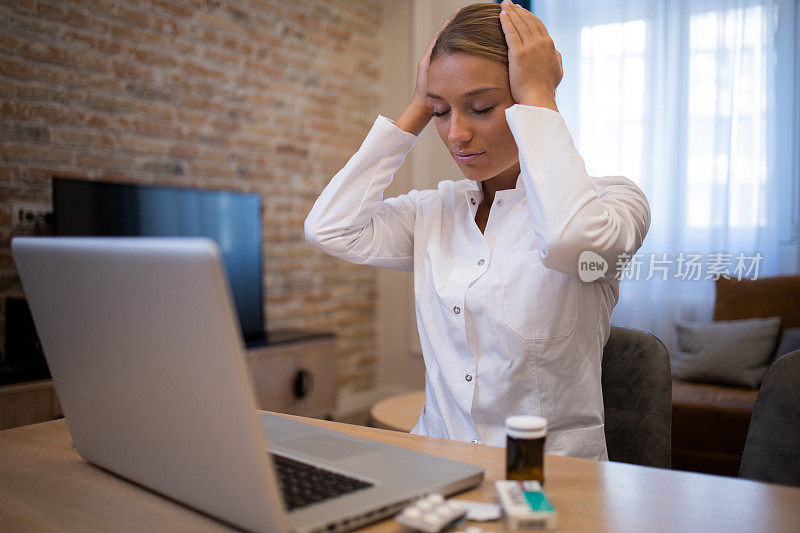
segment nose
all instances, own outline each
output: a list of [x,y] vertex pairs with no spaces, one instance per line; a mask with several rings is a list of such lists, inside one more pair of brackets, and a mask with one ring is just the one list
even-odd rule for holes
[[461,114],[451,110],[451,115],[448,134],[448,139],[452,145],[457,145],[470,140],[472,135],[468,119]]

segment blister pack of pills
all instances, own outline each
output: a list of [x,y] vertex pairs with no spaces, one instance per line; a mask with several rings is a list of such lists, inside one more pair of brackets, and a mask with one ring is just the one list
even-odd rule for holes
[[441,494],[432,494],[417,501],[403,509],[395,518],[400,523],[410,528],[427,533],[437,533],[461,521],[467,514],[466,508],[458,502],[447,502]]
[[543,491],[541,484],[537,481],[521,481],[499,480],[495,482],[498,496],[502,505],[506,520],[506,527],[510,530],[533,529],[545,529],[557,527],[557,513]]

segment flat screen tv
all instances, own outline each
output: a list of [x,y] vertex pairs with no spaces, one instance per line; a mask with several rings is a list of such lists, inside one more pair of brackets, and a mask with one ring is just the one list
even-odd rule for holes
[[255,344],[265,338],[262,269],[262,224],[260,195],[240,192],[123,184],[59,178],[53,178],[54,232],[60,236],[164,236],[209,237],[219,245],[229,280],[244,339],[247,344]]

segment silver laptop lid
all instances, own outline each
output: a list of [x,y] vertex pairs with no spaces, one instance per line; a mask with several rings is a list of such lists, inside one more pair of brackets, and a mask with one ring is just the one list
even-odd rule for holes
[[12,250],[40,338],[78,452],[84,459],[239,527],[260,531],[289,530],[268,453],[265,435],[258,420],[245,360],[240,356],[243,346],[216,244],[208,239],[78,238],[17,238],[12,241]]

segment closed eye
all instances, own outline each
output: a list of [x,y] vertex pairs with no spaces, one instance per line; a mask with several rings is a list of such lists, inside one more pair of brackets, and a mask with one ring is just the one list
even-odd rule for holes
[[[486,114],[493,110],[497,106],[492,106],[487,108],[478,110],[479,109],[473,109],[471,110],[473,114],[480,115]],[[450,109],[446,111],[438,112],[434,111],[433,114],[434,117],[440,117],[445,116],[450,113]]]

